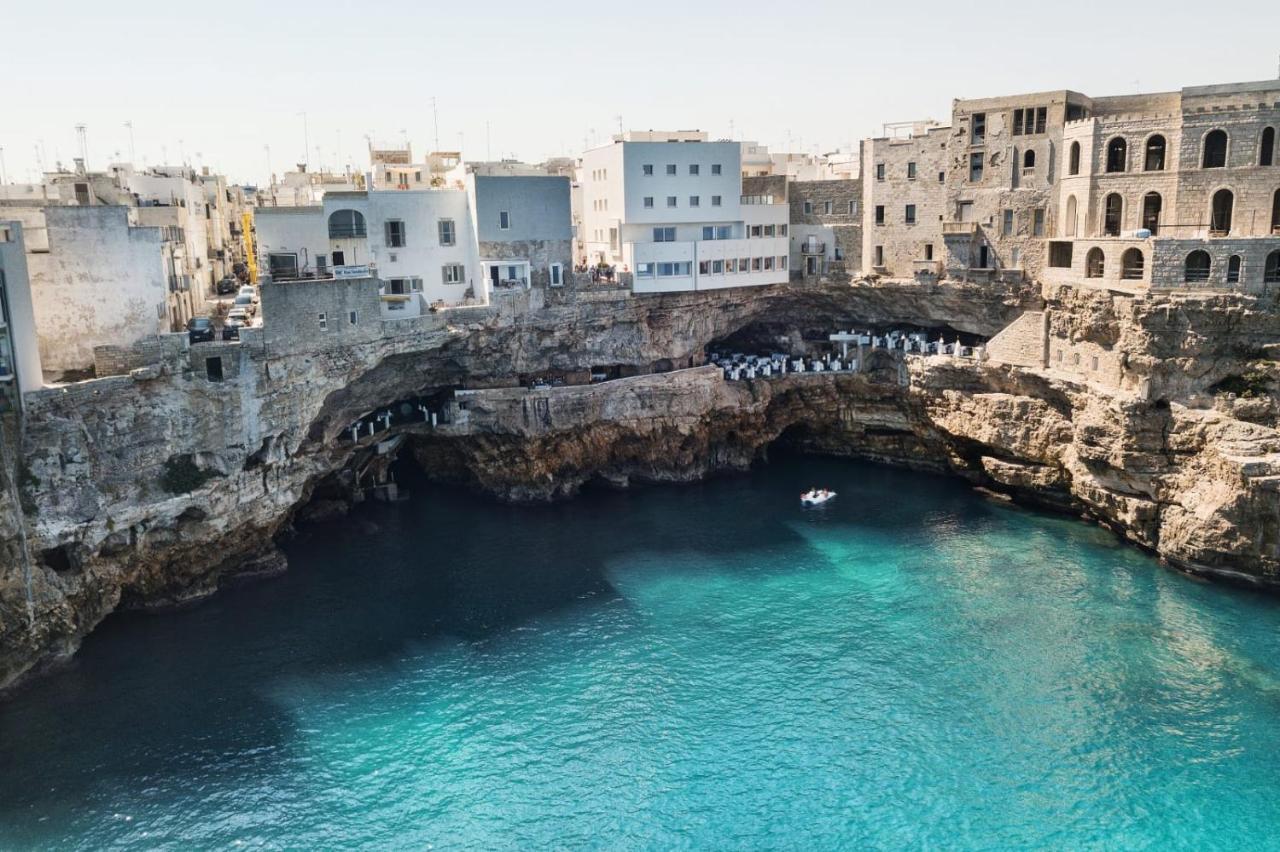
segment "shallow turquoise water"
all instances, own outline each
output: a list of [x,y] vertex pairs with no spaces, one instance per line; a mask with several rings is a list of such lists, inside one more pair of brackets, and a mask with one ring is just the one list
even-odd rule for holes
[[[1280,602],[1184,579],[1090,526],[991,504],[949,481],[847,462],[795,460],[700,485],[593,494],[555,507],[517,509],[422,485],[409,505],[375,507],[290,545],[292,573],[172,616],[115,618],[87,642],[75,665],[0,704],[0,848],[493,848],[1259,848],[1280,843]],[[841,496],[824,509],[801,511],[795,495],[811,483],[836,487]]]

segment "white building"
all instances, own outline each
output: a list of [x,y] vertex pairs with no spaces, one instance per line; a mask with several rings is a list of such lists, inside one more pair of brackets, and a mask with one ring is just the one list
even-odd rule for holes
[[788,207],[784,198],[744,198],[741,193],[741,143],[725,141],[709,142],[705,133],[694,131],[635,131],[614,137],[614,143],[585,152],[582,165],[583,221],[580,237],[589,263],[607,263],[633,275],[633,291],[638,293],[700,290],[782,283],[788,280]]
[[26,261],[26,254],[21,223],[14,221],[0,221],[0,400],[13,407],[20,407],[22,393],[39,388],[43,383],[36,328]]

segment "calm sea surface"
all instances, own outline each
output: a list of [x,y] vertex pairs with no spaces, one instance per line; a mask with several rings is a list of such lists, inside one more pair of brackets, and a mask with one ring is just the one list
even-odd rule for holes
[[[421,484],[408,504],[369,507],[291,543],[288,576],[231,591],[180,614],[114,617],[88,640],[72,666],[0,702],[0,848],[640,848],[1256,848],[1280,845],[1280,601],[1186,579],[1086,524],[998,506],[952,481],[859,464],[803,459],[697,485],[597,493],[551,507],[515,508]],[[834,486],[840,497],[822,510],[801,510],[796,496],[807,485]]]

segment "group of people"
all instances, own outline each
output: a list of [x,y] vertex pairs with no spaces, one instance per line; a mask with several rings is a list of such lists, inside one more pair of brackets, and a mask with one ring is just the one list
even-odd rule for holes
[[597,264],[589,264],[584,257],[579,264],[575,266],[574,273],[580,275],[588,275],[591,283],[596,284],[603,283],[612,284],[618,281],[617,266],[601,262]]

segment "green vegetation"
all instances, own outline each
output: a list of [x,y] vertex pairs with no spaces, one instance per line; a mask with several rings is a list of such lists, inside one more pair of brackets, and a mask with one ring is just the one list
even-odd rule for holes
[[219,474],[213,471],[201,469],[190,454],[171,456],[166,462],[160,483],[165,490],[173,494],[186,494],[199,488]]
[[1255,368],[1242,375],[1228,376],[1213,386],[1211,390],[1216,393],[1231,393],[1243,398],[1250,398],[1266,396],[1270,393],[1270,386],[1272,379],[1271,373],[1266,368]]

